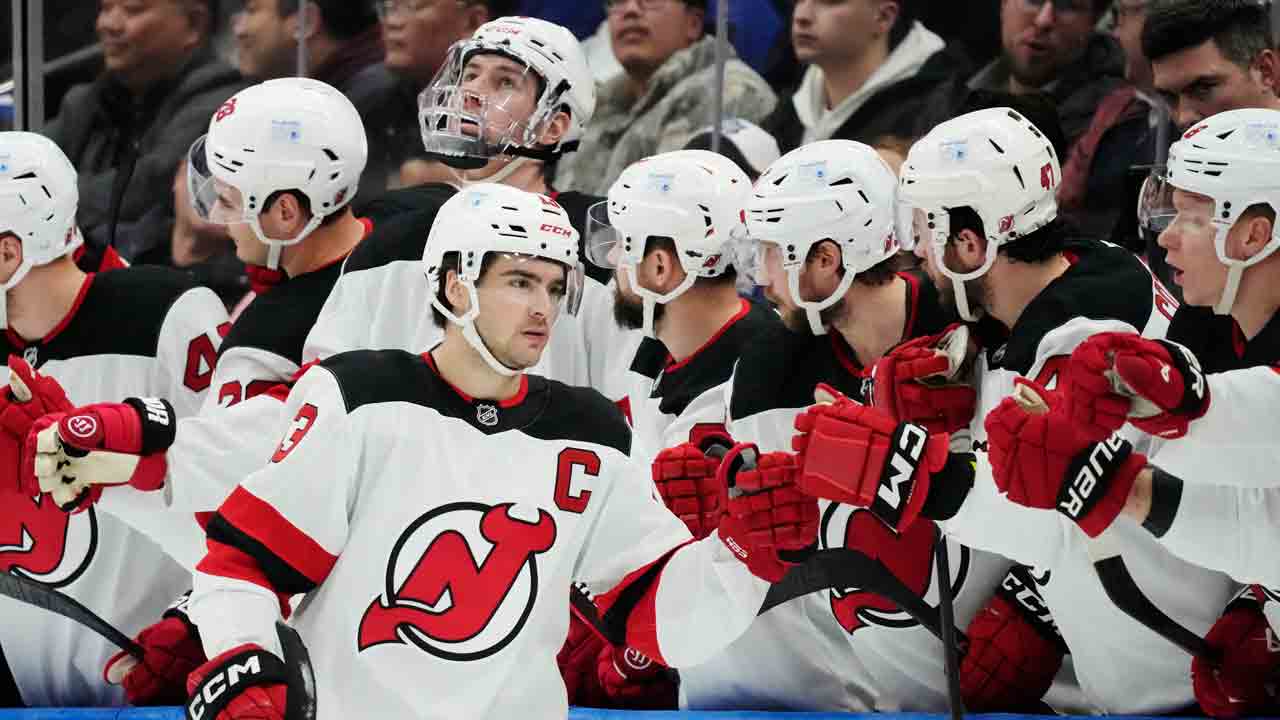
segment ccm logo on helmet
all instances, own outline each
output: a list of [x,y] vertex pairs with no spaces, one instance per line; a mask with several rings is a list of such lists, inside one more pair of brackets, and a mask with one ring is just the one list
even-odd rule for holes
[[542,224],[539,231],[548,232],[565,237],[570,237],[572,233],[571,230],[563,227],[550,224]]

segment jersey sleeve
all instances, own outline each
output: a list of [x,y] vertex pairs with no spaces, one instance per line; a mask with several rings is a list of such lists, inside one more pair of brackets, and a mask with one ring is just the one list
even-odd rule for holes
[[626,644],[672,667],[695,665],[705,661],[746,631],[760,607],[769,584],[753,576],[742,562],[733,556],[716,534],[695,542],[686,527],[650,492],[649,468],[642,463],[628,462],[615,478],[604,508],[594,520],[574,575],[593,589],[609,589],[598,599],[606,626],[624,629]]
[[629,375],[630,364],[643,337],[641,332],[620,327],[613,316],[614,284],[604,285],[588,278],[584,285],[584,296],[577,322],[583,349],[586,354],[586,382],[615,404],[622,401],[630,390]]
[[431,298],[427,279],[420,260],[396,260],[383,265],[344,272],[337,280],[306,339],[302,355],[304,362],[325,359],[344,352],[365,349],[398,349],[417,353],[429,348],[423,344],[438,335],[430,310]]
[[158,341],[153,392],[170,401],[179,417],[194,415],[201,407],[212,384],[218,360],[217,353],[228,322],[228,316],[222,303],[212,291],[199,286],[184,292],[173,303],[163,321]]
[[280,440],[266,465],[235,488],[208,524],[208,552],[197,568],[190,610],[210,657],[244,642],[255,642],[268,648],[274,648],[272,625],[283,613],[288,596],[311,591],[326,578],[346,543],[349,524],[349,508],[357,488],[357,456],[351,445],[357,435],[334,376],[325,369],[308,372],[289,395],[284,414],[289,419],[275,436]]
[[[734,416],[731,409],[726,411],[728,431],[735,442],[755,443],[761,453],[792,451],[791,439],[796,433],[794,425],[797,416],[806,407],[777,407],[758,411],[740,417]],[[729,409],[733,407],[733,397],[735,393],[748,392],[736,372],[725,395]]]
[[[1280,587],[1280,554],[1276,554],[1276,539],[1280,537],[1280,487],[1262,488],[1246,488],[1183,482],[1176,512],[1167,531],[1158,536],[1162,545],[1172,553],[1192,563],[1224,572],[1241,582]],[[1167,473],[1172,469],[1158,463]]]

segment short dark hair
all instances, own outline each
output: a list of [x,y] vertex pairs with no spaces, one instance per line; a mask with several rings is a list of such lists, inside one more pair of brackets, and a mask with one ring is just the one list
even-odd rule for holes
[[[295,189],[276,191],[270,194],[262,205],[263,211],[270,208],[279,197],[285,194],[289,194],[293,195],[299,204],[303,211],[309,214],[313,214],[311,203],[308,197],[300,191]],[[345,211],[350,208],[349,203],[344,209],[326,215],[322,220],[319,227],[325,227],[331,225],[344,215]]]
[[1141,39],[1144,55],[1154,61],[1212,40],[1224,57],[1236,64],[1247,68],[1261,51],[1275,47],[1270,22],[1269,4],[1258,0],[1158,0],[1148,10]]
[[376,25],[378,20],[373,3],[360,0],[278,0],[277,6],[278,14],[282,17],[294,14],[305,1],[317,5],[328,33],[340,40],[346,40],[357,36],[367,31]]
[[[447,298],[446,292],[447,286],[447,276],[450,271],[457,273],[460,268],[460,255],[457,251],[444,254],[438,274],[438,283],[437,298],[441,304],[452,312],[454,308]],[[480,272],[476,282],[480,282],[498,257],[498,253],[485,253],[481,263]],[[433,305],[431,309],[433,320],[436,326],[443,329],[447,327],[450,321]]]
[[890,50],[895,49],[911,30],[917,17],[916,0],[897,0],[899,11],[894,24],[890,30],[888,41]]
[[[656,250],[662,250],[678,258],[677,248],[672,238],[663,236],[649,236],[646,241],[644,256]],[[710,278],[698,277],[695,282],[705,286],[714,285],[732,284],[736,282],[737,274],[736,269],[731,263],[721,275]]]
[[[869,286],[882,286],[890,282],[899,270],[900,264],[896,254],[859,273],[855,277],[853,282]],[[816,256],[818,248],[824,243],[828,242],[836,244],[832,238],[824,238],[811,246],[806,256],[805,263],[813,261]],[[846,270],[842,263],[837,269],[837,276],[842,278]],[[844,252],[837,245],[837,249],[842,253]]]
[[[1047,224],[1024,236],[1001,245],[997,252],[1006,256],[1012,261],[1033,264],[1046,262],[1065,250],[1069,233],[1067,224],[1058,217]],[[955,237],[963,230],[968,229],[982,237],[987,238],[983,224],[976,211],[966,206],[948,210],[951,238]]]

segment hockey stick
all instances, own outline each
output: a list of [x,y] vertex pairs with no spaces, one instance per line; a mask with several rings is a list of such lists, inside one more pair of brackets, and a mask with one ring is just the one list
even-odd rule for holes
[[288,678],[287,684],[288,688],[285,715],[285,720],[315,720],[317,709],[315,676],[309,653],[297,632],[282,621],[277,620],[276,626]]
[[950,713],[952,720],[962,720],[964,713],[964,708],[960,688],[959,662],[956,647],[957,630],[955,626],[954,611],[954,599],[950,579],[949,554],[945,535],[940,535],[935,545],[936,565],[939,588],[939,603],[941,618],[941,630],[944,636],[943,643],[944,661]]
[[0,573],[0,594],[30,605],[64,616],[99,635],[140,661],[143,656],[143,648],[129,637],[74,599],[37,581],[12,573]]
[[[1199,636],[1172,619],[1151,601],[1134,580],[1110,531],[1107,531],[1087,542],[1087,551],[1101,585],[1109,598],[1122,612],[1193,656],[1199,657],[1215,665],[1220,665],[1222,655]],[[1025,384],[1017,384],[1012,396],[1019,406],[1028,413],[1043,414],[1049,411],[1049,407],[1041,397]],[[1119,394],[1137,395],[1131,391],[1126,394],[1117,386]]]

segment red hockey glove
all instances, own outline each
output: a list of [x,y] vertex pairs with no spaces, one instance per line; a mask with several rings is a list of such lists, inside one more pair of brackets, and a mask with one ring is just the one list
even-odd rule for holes
[[1015,566],[988,603],[970,622],[968,629],[969,648],[960,665],[961,694],[965,708],[973,712],[1035,712],[1061,666],[1067,650],[1025,567]]
[[26,491],[47,492],[63,510],[82,509],[95,502],[103,486],[127,484],[145,492],[163,487],[167,466],[164,454],[176,436],[176,418],[172,407],[166,400],[130,398],[122,403],[104,403],[85,406],[66,413],[44,416],[31,428],[24,445],[22,484]]
[[598,652],[596,669],[598,681],[608,699],[609,706],[617,709],[640,710],[673,710],[677,708],[677,685],[667,668],[634,649],[605,644]]
[[754,445],[738,444],[728,452],[718,468],[717,477],[721,491],[720,504],[727,510],[719,525],[719,535],[722,541],[756,576],[770,582],[780,581],[790,568],[802,560],[803,553],[816,544],[819,520],[817,499],[801,492],[796,484],[797,467],[795,455],[783,452],[758,455]]
[[660,451],[653,463],[652,470],[655,486],[669,510],[683,521],[696,539],[703,539],[718,527],[723,510],[720,504],[720,489],[716,473],[720,463],[719,459],[707,457],[699,447],[691,443],[687,443]]
[[1196,698],[1205,712],[1214,718],[1234,718],[1247,715],[1274,716],[1280,713],[1280,699],[1277,695],[1280,678],[1280,644],[1264,616],[1261,604],[1250,594],[1233,601],[1206,636],[1206,642],[1223,652],[1221,668],[1215,668],[1198,656],[1192,660],[1193,686]]
[[203,720],[285,720],[287,705],[287,672],[284,661],[255,644],[244,644],[221,654],[192,671],[187,681],[188,700],[187,705],[188,717],[199,717]]
[[161,620],[143,630],[135,639],[145,650],[142,662],[122,651],[110,658],[104,669],[104,676],[110,685],[123,685],[128,703],[136,706],[149,705],[180,705],[186,700],[186,682],[189,674],[207,660],[195,627],[190,621],[185,610],[189,592],[180,597],[163,615]]
[[0,468],[10,469],[1,474],[4,478],[3,490],[25,493],[25,488],[21,487],[21,456],[23,444],[31,428],[40,417],[46,414],[64,412],[73,407],[60,384],[54,379],[36,372],[20,357],[12,354],[8,359],[9,383],[0,394]]
[[1133,452],[1131,444],[1116,435],[1097,443],[1078,432],[1059,395],[1033,382],[1018,377],[1015,395],[1004,399],[985,419],[990,460],[996,485],[1012,502],[1033,508],[1056,509],[1074,521],[1092,538],[1106,530],[1123,509],[1138,473],[1146,466],[1146,456]]
[[963,383],[962,376],[968,350],[968,331],[966,326],[955,324],[939,335],[916,338],[898,346],[875,364],[872,405],[889,413],[894,420],[919,424],[932,433],[943,432],[953,433],[969,426],[975,412],[976,393],[973,387]]
[[833,404],[814,405],[796,418],[795,426],[798,433],[792,440],[802,468],[799,480],[800,490],[813,496],[868,509],[889,527],[899,532],[907,528],[921,513],[929,496],[932,476],[942,470],[949,460],[949,436],[945,433],[931,434],[919,425],[896,421],[882,409],[864,406],[840,395]]
[[568,694],[568,700],[571,705],[586,707],[604,707],[607,699],[597,677],[597,659],[602,649],[608,647],[608,643],[571,611],[569,628],[564,645],[557,655],[557,663]]
[[1195,356],[1184,347],[1168,341],[1147,339],[1132,333],[1109,332],[1095,335],[1077,347],[1071,356],[1068,372],[1071,416],[1080,424],[1082,433],[1096,441],[1108,436],[1128,421],[1147,433],[1167,438],[1177,438],[1185,434],[1191,421],[1203,416],[1208,409],[1210,398],[1207,384]]

